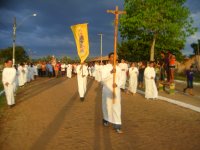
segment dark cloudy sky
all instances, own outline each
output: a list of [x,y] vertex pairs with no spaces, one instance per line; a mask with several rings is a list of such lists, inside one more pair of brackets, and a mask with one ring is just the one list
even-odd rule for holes
[[[28,53],[32,55],[32,57],[39,57],[47,55],[55,55],[58,57],[63,55],[67,55],[73,57],[77,55],[76,48],[73,35],[71,31],[70,26],[75,24],[82,23],[88,23],[89,32],[90,48],[90,57],[100,55],[100,38],[99,33],[103,33],[103,55],[105,55],[113,49],[113,29],[112,22],[115,17],[111,14],[106,13],[106,9],[114,9],[117,4],[119,9],[123,9],[123,0],[0,0],[0,49],[12,46],[12,34],[13,20],[14,16],[16,17],[18,26],[17,31],[17,39],[16,41],[17,45],[21,45],[24,46]],[[186,4],[191,10],[194,21],[194,25],[200,29],[200,5],[199,0],[189,0]],[[190,47],[190,43],[197,41],[200,35],[200,31],[193,36],[188,38],[186,46],[182,53],[187,54],[191,54],[192,50]],[[38,13],[36,17],[31,17],[29,16],[34,13]]]

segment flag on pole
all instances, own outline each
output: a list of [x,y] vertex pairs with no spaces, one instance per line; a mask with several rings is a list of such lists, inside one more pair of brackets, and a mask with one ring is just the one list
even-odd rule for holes
[[89,47],[88,32],[87,23],[83,24],[79,24],[71,26],[72,31],[74,36],[77,48],[77,52],[79,57],[81,61],[81,63],[84,62],[87,57],[88,57],[89,53]]

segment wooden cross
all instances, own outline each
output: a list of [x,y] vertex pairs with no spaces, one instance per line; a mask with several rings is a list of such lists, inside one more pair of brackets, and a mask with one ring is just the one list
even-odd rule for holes
[[[122,14],[126,14],[126,12],[124,11],[120,11],[119,12],[118,7],[117,5],[115,10],[107,10],[107,13],[111,13],[115,15],[115,19],[114,34],[114,59],[113,70],[116,70],[116,62],[117,50],[117,46],[118,30],[118,25],[119,15]],[[115,88],[113,85],[113,103],[115,103]],[[113,75],[113,84],[115,84],[116,72],[114,72]]]

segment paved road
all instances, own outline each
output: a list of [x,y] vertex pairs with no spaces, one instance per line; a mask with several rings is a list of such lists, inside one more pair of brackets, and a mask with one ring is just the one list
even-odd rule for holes
[[128,150],[145,149],[151,150],[160,149],[165,150],[169,149],[182,150],[198,150],[200,147],[200,113],[171,104],[160,100],[152,101],[146,100],[143,95],[137,94],[134,96],[122,93],[122,115],[123,129],[124,133],[120,135],[114,132],[111,126],[107,128],[102,126],[101,97],[101,85],[90,79],[88,81],[88,90],[86,96],[85,101],[81,102],[78,95],[76,78],[69,79],[61,78],[53,79],[45,78],[41,78],[31,83],[26,87],[19,90],[17,97],[17,103],[16,107],[6,110],[4,115],[0,121],[0,150],[54,150],[81,149],[90,150],[114,149],[119,150],[124,149]]

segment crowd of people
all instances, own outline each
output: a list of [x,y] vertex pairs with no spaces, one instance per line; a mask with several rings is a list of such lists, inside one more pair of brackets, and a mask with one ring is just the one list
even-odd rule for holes
[[[87,76],[88,76],[98,82],[102,85],[102,101],[103,123],[104,126],[109,126],[112,124],[117,133],[123,133],[121,129],[122,122],[121,121],[121,92],[126,92],[124,93],[135,95],[137,91],[137,88],[143,88],[145,91],[145,98],[148,100],[153,100],[157,99],[158,95],[158,89],[157,85],[158,82],[169,85],[174,84],[174,79],[175,63],[176,59],[174,55],[170,52],[165,53],[161,51],[161,59],[157,62],[151,61],[147,63],[143,62],[137,62],[139,63],[134,62],[130,63],[122,59],[120,63],[117,62],[115,70],[113,64],[113,53],[108,54],[108,61],[103,63],[97,62],[88,64],[84,63],[80,64],[79,65],[77,73],[77,78],[79,89],[80,98],[83,102],[85,94],[87,90]],[[192,68],[186,72],[188,80],[188,86],[183,90],[186,91],[189,87],[190,91],[193,87],[193,79]],[[114,83],[113,76],[115,72],[115,81]]]
[[[14,106],[15,102],[14,96],[18,87],[22,87],[28,83],[34,80],[38,77],[46,77],[53,78],[64,77],[71,78],[76,75],[77,76],[78,90],[80,99],[83,103],[85,95],[87,88],[87,78],[93,79],[97,82],[102,86],[102,101],[103,123],[104,126],[109,126],[109,124],[113,124],[115,129],[117,133],[122,133],[121,128],[121,92],[128,94],[136,95],[137,88],[143,88],[145,91],[145,98],[148,100],[154,100],[158,98],[157,82],[164,82],[168,84],[174,84],[175,56],[169,52],[166,54],[163,52],[161,52],[161,59],[157,62],[151,61],[147,63],[141,62],[128,62],[123,59],[120,60],[120,63],[116,62],[116,68],[113,68],[113,53],[108,54],[108,61],[104,62],[96,62],[76,64],[67,64],[63,62],[58,61],[40,62],[32,64],[33,63],[21,63],[18,65],[12,66],[12,61],[8,59],[5,63],[5,67],[3,71],[2,78],[3,83],[7,101],[7,103],[10,107]],[[193,85],[192,81],[193,79],[192,68],[187,72],[187,76],[189,76],[188,87],[183,90],[186,92],[187,88],[192,89]],[[113,74],[115,74],[115,83],[113,78]]]
[[60,63],[60,61],[56,62],[57,63],[52,63],[52,61],[47,62],[43,61],[44,62],[30,63],[23,63],[17,64],[13,66],[12,60],[6,60],[4,64],[4,68],[2,74],[2,82],[3,84],[6,97],[8,106],[11,108],[15,105],[15,98],[16,92],[18,88],[22,88],[32,81],[33,81],[38,77],[47,77],[51,78],[53,77],[57,78],[60,76],[70,78],[72,77],[72,74],[76,74],[76,68],[77,64],[70,64]]

